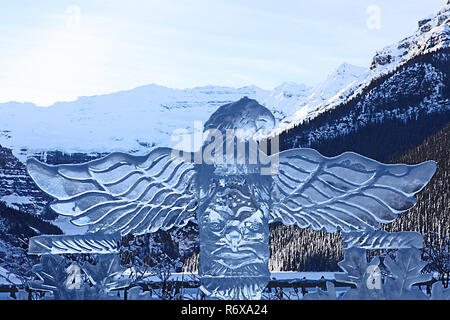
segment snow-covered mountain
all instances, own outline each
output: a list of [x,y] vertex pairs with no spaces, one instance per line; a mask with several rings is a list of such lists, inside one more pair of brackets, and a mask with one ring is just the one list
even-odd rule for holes
[[[326,81],[313,89],[311,94],[304,101],[299,103],[293,108],[295,112],[284,120],[273,133],[277,134],[292,128],[306,120],[312,119],[325,111],[330,110],[355,98],[360,95],[376,81],[391,74],[415,58],[443,50],[450,46],[450,1],[434,14],[418,22],[418,29],[410,36],[398,42],[384,48],[376,53],[371,64],[370,69],[366,70],[362,68],[344,64],[328,77]],[[431,68],[428,72],[428,77],[437,77]]]
[[348,87],[352,85],[368,73],[370,69],[352,65],[347,63],[343,63],[336,69],[327,75],[325,80],[314,87],[309,87],[305,85],[292,82],[286,82],[272,90],[269,95],[261,104],[265,106],[272,111],[279,123],[279,129],[287,127],[290,123],[294,123],[316,109],[320,105],[333,98]]
[[236,101],[245,96],[256,100],[271,111],[282,128],[300,118],[303,113],[313,112],[319,106],[359,79],[367,71],[363,68],[344,63],[328,75],[324,82],[314,87],[288,82],[284,83],[270,91],[253,86],[238,88],[212,86],[198,87],[190,89],[174,89],[152,84],[125,91],[96,96],[82,97],[70,102],[59,102],[45,108],[31,103],[8,102],[0,104],[0,145],[12,150],[12,154],[24,162],[29,156],[56,151],[67,153],[106,153],[114,151],[132,152],[137,154],[147,152],[149,148],[156,145],[173,146],[177,144],[177,130],[182,129],[191,134],[196,130],[195,121],[201,122],[199,128],[219,106]]
[[190,89],[173,89],[155,85],[147,85],[130,90],[97,96],[83,97],[71,102],[59,102],[49,107],[40,107],[30,103],[21,103],[13,102],[0,104],[0,145],[12,150],[14,155],[23,162],[31,155],[42,152],[57,151],[68,153],[103,153],[117,151],[144,153],[153,145],[173,146],[177,142],[170,140],[176,129],[185,129],[192,133],[195,121],[205,122],[220,105],[236,101],[245,96],[262,102],[270,93],[255,86],[236,88],[209,86]]
[[263,103],[266,107],[277,106],[272,108],[281,111],[283,116],[280,120],[280,122],[276,131],[278,132],[285,128],[287,128],[292,124],[294,124],[311,115],[323,104],[333,99],[348,88],[352,86],[367,74],[368,69],[352,65],[347,63],[344,63],[328,75],[325,81],[314,87],[310,88],[301,85],[293,86],[294,85],[278,87],[280,93],[275,96],[275,99],[270,99],[277,88],[274,91]]
[[324,82],[315,87],[290,82],[284,83],[271,91],[261,89],[255,86],[237,88],[210,86],[187,89],[174,89],[152,84],[125,91],[110,94],[86,97],[82,97],[70,102],[60,102],[48,107],[42,107],[29,103],[20,103],[16,102],[0,103],[0,145],[12,150],[13,155],[24,163],[28,156],[56,151],[67,153],[106,153],[114,151],[132,152],[137,154],[147,152],[149,148],[156,145],[173,146],[178,143],[177,129],[183,129],[193,134],[195,121],[200,121],[199,128],[219,106],[236,101],[245,96],[258,101],[273,113],[277,121],[285,124],[306,110],[312,109],[334,96],[341,90],[354,82],[365,70],[348,64],[343,64],[328,76]]
[[442,112],[448,112],[450,108],[448,98],[448,84],[450,37],[450,3],[440,9],[435,15],[419,21],[417,31],[411,36],[385,48],[377,52],[373,59],[370,69],[366,72],[360,69],[352,68],[353,80],[327,100],[308,108],[303,113],[301,108],[292,116],[287,118],[273,133],[284,135],[287,130],[293,131],[288,138],[287,147],[295,147],[302,146],[314,147],[322,141],[329,140],[356,132],[362,128],[375,123],[381,124],[385,120],[400,120],[405,122],[409,119],[418,119],[419,114],[429,115]]
[[306,100],[313,88],[302,84],[298,84],[293,82],[285,82],[272,90],[267,98],[263,101],[260,102],[270,110],[278,121],[282,120],[296,111],[296,105],[300,102]]

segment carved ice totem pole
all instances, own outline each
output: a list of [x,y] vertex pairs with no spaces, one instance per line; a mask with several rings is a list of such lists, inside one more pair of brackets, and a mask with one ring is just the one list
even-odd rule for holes
[[[244,98],[237,102],[221,106],[204,125],[205,142],[199,151],[191,153],[169,148],[155,148],[145,156],[134,156],[123,153],[113,153],[103,158],[82,164],[50,166],[31,158],[27,165],[29,174],[40,188],[55,199],[51,206],[56,213],[71,217],[72,224],[89,227],[88,234],[69,239],[72,247],[84,252],[89,245],[85,238],[90,237],[91,248],[109,234],[136,235],[184,226],[191,220],[199,225],[200,244],[199,272],[202,290],[209,299],[259,299],[269,280],[269,224],[275,222],[330,232],[368,232],[378,229],[381,223],[391,222],[401,213],[413,207],[416,202],[414,195],[426,185],[436,171],[436,162],[430,161],[415,165],[387,165],[351,152],[327,159],[315,150],[301,148],[278,152],[275,139],[270,154],[255,142],[259,134],[272,130],[276,122],[270,111],[253,100]],[[52,247],[52,236],[41,236],[31,240],[35,251],[63,253]]]

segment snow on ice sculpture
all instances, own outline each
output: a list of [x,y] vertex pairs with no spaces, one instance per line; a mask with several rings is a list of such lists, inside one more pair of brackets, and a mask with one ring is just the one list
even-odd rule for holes
[[[413,196],[426,185],[435,172],[436,164],[430,161],[415,165],[386,165],[349,151],[330,159],[311,149],[293,149],[277,153],[276,138],[272,141],[270,154],[263,151],[265,143],[256,148],[255,137],[274,128],[275,120],[270,111],[253,100],[244,98],[239,101],[220,107],[204,125],[206,141],[199,151],[191,153],[163,147],[153,149],[147,156],[134,156],[123,153],[113,153],[103,158],[82,164],[49,166],[34,159],[28,161],[27,168],[30,175],[39,187],[55,199],[50,207],[59,214],[71,216],[72,224],[89,227],[89,232],[119,233],[123,236],[130,233],[137,235],[184,226],[191,220],[199,224],[200,250],[199,272],[202,289],[210,299],[258,299],[269,280],[269,231],[268,224],[276,222],[330,232],[366,231],[379,228],[380,223],[391,222],[401,213],[415,205],[416,200]],[[233,132],[231,140],[227,135]]]

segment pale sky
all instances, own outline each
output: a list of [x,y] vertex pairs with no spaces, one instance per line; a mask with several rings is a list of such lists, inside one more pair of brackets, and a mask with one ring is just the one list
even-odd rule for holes
[[301,0],[222,0],[168,0],[164,1],[134,0],[121,1],[93,0],[80,1],[50,0],[0,0],[0,102],[13,101],[27,101],[42,105],[49,105],[57,101],[73,100],[80,96],[103,94],[153,83],[174,88],[190,88],[209,84],[239,87],[252,84],[268,90],[286,81],[315,85],[324,79],[328,73],[344,62],[367,67],[376,51],[413,33],[417,28],[417,21],[437,11],[447,1],[441,0],[326,0],[305,1]]

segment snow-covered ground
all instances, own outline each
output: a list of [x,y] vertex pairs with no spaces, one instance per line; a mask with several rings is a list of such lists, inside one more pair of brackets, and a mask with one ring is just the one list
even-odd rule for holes
[[20,209],[18,205],[19,204],[29,204],[33,203],[33,201],[32,197],[28,196],[21,196],[13,194],[5,196],[4,196],[0,198],[0,200],[4,202],[11,208],[19,210]]

